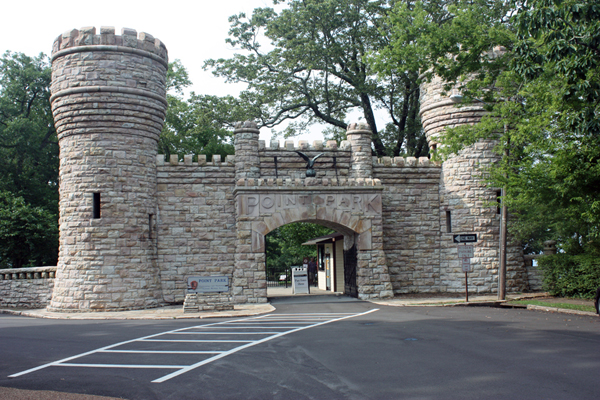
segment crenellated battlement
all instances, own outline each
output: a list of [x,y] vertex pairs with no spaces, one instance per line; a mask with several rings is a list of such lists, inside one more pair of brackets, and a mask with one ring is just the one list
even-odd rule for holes
[[70,53],[88,51],[115,51],[135,53],[153,58],[168,66],[168,53],[166,47],[160,40],[145,32],[141,32],[138,34],[136,30],[128,28],[123,28],[120,35],[115,35],[115,27],[100,27],[100,35],[96,35],[96,27],[82,27],[84,28],[70,30],[62,34],[56,38],[53,44],[52,55],[52,60]]
[[369,187],[382,186],[381,181],[378,179],[367,178],[367,179],[360,178],[356,179],[343,177],[338,179],[324,178],[293,178],[261,179],[247,178],[239,179],[236,183],[236,187],[274,187],[297,188],[312,188],[335,187]]
[[427,157],[383,157],[381,158],[373,157],[373,163],[374,167],[432,167],[441,168],[442,164],[440,161],[431,160]]
[[282,150],[288,150],[292,151],[299,150],[312,150],[319,151],[323,150],[336,151],[338,150],[343,151],[351,151],[351,145],[348,140],[342,141],[339,146],[335,140],[322,141],[318,140],[313,141],[311,145],[307,140],[300,140],[296,143],[292,140],[284,140],[282,146],[280,141],[276,140],[271,140],[267,148],[265,140],[259,140],[259,150],[267,151]]
[[193,161],[195,155],[185,155],[183,161],[180,161],[177,155],[170,155],[168,162],[164,154],[160,154],[156,156],[156,165],[159,166],[223,166],[221,165],[231,166],[235,165],[235,155],[227,155],[223,161],[221,155],[217,154],[211,155],[211,161],[207,161],[208,156],[203,154],[197,154],[197,161]]

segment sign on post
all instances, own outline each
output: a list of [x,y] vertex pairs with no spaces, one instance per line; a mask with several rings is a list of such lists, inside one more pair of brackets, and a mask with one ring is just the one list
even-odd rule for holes
[[466,245],[462,246],[457,246],[458,252],[458,257],[462,259],[466,258],[470,258],[474,257],[474,247],[470,245]]
[[461,261],[462,271],[466,273],[469,272],[470,272],[470,258],[468,258],[464,257],[466,258],[461,258]]
[[477,242],[477,235],[475,234],[460,234],[456,235],[453,235],[453,242],[456,243],[468,243]]
[[[471,269],[470,263],[470,259],[474,256],[474,247],[470,245],[457,246],[458,257],[460,260],[462,270],[465,274],[465,292],[466,302],[468,302],[468,273]],[[476,234],[464,234],[460,235],[454,235],[453,239],[455,243],[470,243],[477,242],[477,238]]]

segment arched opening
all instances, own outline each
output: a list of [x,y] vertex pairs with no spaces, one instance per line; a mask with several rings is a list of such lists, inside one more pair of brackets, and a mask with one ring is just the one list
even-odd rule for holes
[[313,293],[321,286],[318,281],[317,246],[305,245],[306,242],[335,233],[333,229],[317,224],[306,222],[294,222],[275,229],[265,236],[265,266],[267,281],[267,296],[272,297],[291,293],[292,279],[292,268],[306,268],[309,288]]
[[292,268],[306,268],[310,295],[337,294],[341,293],[349,296],[358,297],[358,292],[356,282],[356,270],[357,258],[356,233],[346,227],[329,221],[315,220],[307,220],[288,223],[274,229],[264,236],[265,261],[264,265],[267,284],[267,297],[272,298],[292,295]]
[[[270,187],[255,186],[236,189],[236,225],[237,233],[235,263],[232,281],[233,300],[240,302],[258,303],[267,302],[267,281],[265,236],[279,227],[296,222],[314,223],[330,228],[343,235],[343,244],[339,259],[344,259],[344,270],[343,293],[366,299],[392,296],[392,289],[383,249],[382,214],[380,187],[356,187],[341,190],[336,187],[324,187],[316,191],[308,191],[304,188],[289,187]],[[348,265],[353,265],[353,270],[348,269]]]

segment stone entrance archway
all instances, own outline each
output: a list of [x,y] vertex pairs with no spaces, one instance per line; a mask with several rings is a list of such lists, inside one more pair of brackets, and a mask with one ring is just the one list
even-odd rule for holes
[[287,185],[277,185],[277,181],[258,179],[241,179],[233,192],[236,199],[236,225],[238,235],[236,245],[235,265],[232,286],[235,302],[267,302],[265,266],[265,235],[278,227],[295,222],[313,222],[330,227],[344,234],[344,250],[356,249],[356,280],[358,297],[362,299],[388,297],[393,295],[382,244],[382,186],[367,186],[365,181],[362,186],[316,186],[323,181],[315,179],[298,180],[298,182],[287,181]]

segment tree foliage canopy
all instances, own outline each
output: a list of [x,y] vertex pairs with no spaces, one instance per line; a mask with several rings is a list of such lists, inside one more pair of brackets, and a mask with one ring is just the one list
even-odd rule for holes
[[316,224],[299,222],[285,225],[278,228],[273,231],[266,236],[266,251],[267,255],[266,264],[267,272],[277,274],[285,271],[292,266],[301,266],[304,257],[316,257],[316,246],[301,246],[305,242],[315,238],[330,234],[333,230]]
[[[249,18],[244,13],[230,17],[231,25],[229,43],[245,51],[229,59],[208,60],[204,66],[231,82],[245,82],[248,86],[239,98],[249,104],[250,117],[257,119],[262,126],[271,127],[292,121],[285,134],[290,135],[301,133],[312,123],[322,122],[344,130],[348,124],[347,115],[354,110],[359,110],[373,131],[373,142],[376,153],[380,155],[397,155],[405,153],[416,156],[426,155],[428,150],[418,119],[418,106],[419,88],[416,82],[417,73],[413,70],[388,72],[384,79],[379,79],[376,72],[368,61],[367,56],[382,49],[387,43],[386,14],[390,7],[387,0],[292,0],[284,2],[275,0],[274,5],[284,3],[287,7],[278,12],[271,8],[257,8]],[[376,109],[385,110],[391,122],[383,129],[377,126]]]
[[40,265],[55,265],[58,246],[58,145],[49,101],[51,72],[47,58],[43,55],[33,58],[20,53],[7,52],[0,59],[0,265],[6,267],[14,267]]
[[467,1],[444,1],[398,2],[390,16],[393,32],[392,44],[376,60],[380,68],[392,68],[403,60],[420,66],[421,77],[427,80],[432,73],[441,76],[452,86],[460,88],[465,101],[482,103],[489,112],[479,125],[449,129],[440,140],[444,145],[443,154],[448,156],[483,138],[493,138],[498,140],[497,151],[502,160],[490,171],[491,186],[507,188],[505,200],[513,214],[512,232],[536,251],[545,239],[558,239],[563,251],[575,253],[600,246],[600,167],[599,118],[600,2],[573,0],[533,0],[523,1],[479,0]]
[[13,193],[6,191],[0,191],[0,236],[2,244],[0,246],[0,268],[17,268],[50,265],[56,265],[58,253],[58,227],[56,215],[43,207],[35,207],[25,202],[24,197],[15,197]]
[[0,171],[0,189],[8,190],[23,198],[32,205],[46,207],[54,213],[58,211],[58,144],[49,102],[51,73],[47,58],[43,55],[33,58],[20,53],[7,52],[0,59]]
[[167,75],[167,95],[168,107],[165,122],[159,143],[159,153],[167,155],[177,154],[181,160],[184,155],[191,154],[219,155],[224,156],[234,153],[232,142],[233,136],[231,128],[238,119],[238,100],[232,96],[222,97],[206,95],[198,95],[192,92],[188,98],[184,100],[184,90],[191,85],[186,68],[178,60],[169,63]]

